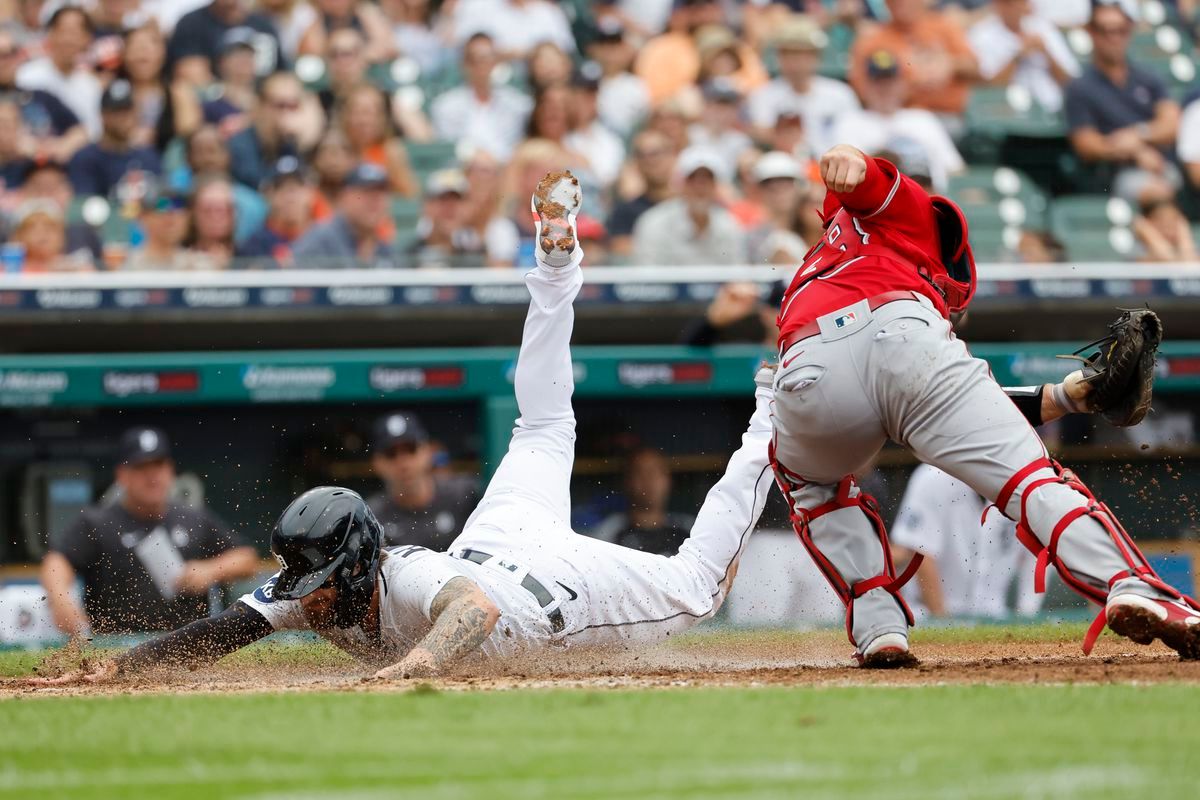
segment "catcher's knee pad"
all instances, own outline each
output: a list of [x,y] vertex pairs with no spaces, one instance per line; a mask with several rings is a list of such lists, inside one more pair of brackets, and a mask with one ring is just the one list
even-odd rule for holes
[[[777,482],[788,504],[792,524],[803,545],[846,607],[846,629],[851,643],[858,647],[854,634],[854,600],[875,589],[882,589],[891,595],[899,606],[908,627],[914,624],[912,612],[898,591],[914,575],[922,560],[921,554],[915,554],[903,573],[897,576],[892,559],[885,526],[876,499],[859,487],[852,476],[846,476],[836,485],[834,496],[825,502],[806,508],[796,497],[812,484],[777,462],[772,446],[770,456]],[[881,550],[882,571],[874,575],[848,577],[829,555],[820,548],[813,538],[813,524],[827,514],[847,508],[857,508],[866,519]]]
[[[1043,457],[1025,466],[1007,482],[996,499],[995,505],[1008,516],[1008,506],[1023,482],[1032,477],[1019,493],[1019,512],[1015,521],[1017,537],[1024,546],[1036,555],[1035,592],[1045,592],[1045,575],[1048,566],[1053,565],[1064,582],[1080,595],[1103,606],[1114,583],[1127,578],[1136,578],[1174,598],[1195,604],[1160,578],[1107,505],[1097,499],[1075,474],[1052,459]],[[1084,518],[1094,521],[1104,531],[1125,567],[1108,576],[1098,576],[1107,583],[1104,587],[1086,580],[1061,559],[1058,551],[1063,534],[1074,528],[1077,536],[1079,527],[1072,524]],[[1078,495],[1078,502],[1056,518],[1035,526],[1029,519],[1029,503],[1035,493],[1053,485],[1064,486]],[[1102,608],[1084,638],[1083,651],[1089,653],[1106,623],[1106,611]]]

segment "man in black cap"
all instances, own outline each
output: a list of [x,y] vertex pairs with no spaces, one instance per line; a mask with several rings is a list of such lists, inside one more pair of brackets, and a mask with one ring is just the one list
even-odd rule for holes
[[[215,585],[255,574],[259,561],[253,548],[245,545],[210,511],[178,504],[169,499],[176,471],[165,432],[156,428],[137,427],[125,432],[120,439],[116,483],[121,491],[118,502],[86,508],[74,524],[50,537],[40,576],[55,623],[63,631],[73,636],[88,633],[122,633],[170,629],[208,615],[208,590]],[[73,593],[77,577],[83,584],[82,608]]]
[[392,246],[380,237],[379,230],[390,214],[387,172],[380,166],[368,163],[360,163],[347,175],[337,202],[337,213],[328,221],[312,228],[296,242],[292,251],[298,266],[324,269],[361,266],[397,266]]
[[435,474],[433,468],[434,450],[426,430],[418,418],[410,412],[395,412],[376,420],[372,437],[372,467],[384,484],[384,490],[368,498],[367,503],[383,525],[386,545],[416,545],[439,551],[446,550],[460,532],[480,499],[476,482],[465,476],[443,476]]
[[[297,157],[288,155],[277,160],[262,187],[262,192],[269,205],[268,217],[262,227],[252,234],[238,247],[237,256],[271,260],[274,266],[293,266],[292,246],[308,228],[311,221],[314,189],[308,172]],[[271,266],[257,263],[256,266]]]
[[220,41],[216,62],[217,83],[209,88],[202,106],[204,122],[221,126],[223,131],[239,130],[249,124],[248,113],[258,103],[255,43],[259,34],[249,27],[241,26],[230,29],[224,33]]
[[144,236],[141,246],[133,251],[121,265],[121,270],[134,271],[140,270],[171,271],[205,270],[216,269],[217,265],[209,254],[182,247],[187,234],[189,218],[187,198],[182,194],[156,181],[148,184],[141,200],[139,219]]
[[101,98],[102,134],[100,140],[82,148],[74,157],[68,166],[68,174],[77,195],[86,197],[96,195],[107,197],[131,173],[139,172],[156,177],[161,171],[161,162],[156,149],[148,146],[135,146],[132,141],[137,124],[132,86],[126,79],[113,80]]

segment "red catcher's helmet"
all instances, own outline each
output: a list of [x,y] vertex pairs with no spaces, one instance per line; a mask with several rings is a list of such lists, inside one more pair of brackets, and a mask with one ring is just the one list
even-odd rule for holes
[[977,281],[975,261],[968,239],[968,224],[960,208],[947,198],[934,195],[931,199],[937,220],[944,272],[932,275],[932,282],[943,295],[952,314],[966,309],[975,293]]

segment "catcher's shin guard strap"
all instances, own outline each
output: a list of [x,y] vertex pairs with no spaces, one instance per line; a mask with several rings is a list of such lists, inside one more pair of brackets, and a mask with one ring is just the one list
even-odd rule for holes
[[[1101,611],[1087,631],[1083,644],[1083,652],[1088,655],[1106,624],[1105,604],[1108,592],[1087,583],[1071,572],[1058,556],[1058,547],[1062,536],[1073,523],[1084,517],[1094,519],[1107,533],[1128,567],[1109,579],[1107,589],[1120,580],[1135,577],[1173,598],[1184,601],[1200,611],[1200,604],[1176,590],[1159,577],[1107,505],[1097,500],[1087,487],[1070,471],[1051,459],[1039,459],[1021,470],[1004,486],[1009,495],[1029,475],[1046,466],[1054,471],[1054,477],[1040,478],[1031,482],[1021,495],[1020,514],[1016,529],[1018,540],[1036,555],[1035,592],[1045,592],[1045,572],[1052,563],[1062,580],[1077,593],[1101,605]],[[1029,525],[1027,514],[1028,499],[1040,488],[1051,484],[1062,484],[1083,496],[1086,502],[1066,512],[1053,526],[1047,543],[1043,546]]]
[[[779,464],[772,444],[768,454],[774,468],[777,482],[788,504],[792,523],[798,537],[820,570],[847,608],[846,619],[847,632],[851,643],[857,646],[853,633],[853,601],[872,590],[882,588],[894,597],[901,608],[909,627],[914,624],[913,613],[898,590],[915,575],[924,557],[920,553],[914,555],[903,572],[897,576],[893,563],[884,523],[875,499],[860,489],[851,475],[838,482],[834,498],[812,509],[800,508],[793,495],[808,483],[800,476]],[[878,536],[885,565],[883,573],[852,583],[848,582],[834,563],[818,547],[811,536],[811,522],[831,512],[856,506],[866,517]]]

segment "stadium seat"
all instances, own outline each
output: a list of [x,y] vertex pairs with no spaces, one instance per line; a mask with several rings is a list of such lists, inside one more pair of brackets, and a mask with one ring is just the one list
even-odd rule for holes
[[420,200],[401,197],[393,197],[391,204],[391,212],[393,220],[398,230],[404,230],[413,227],[420,218],[422,211],[422,204]]
[[432,141],[434,142],[407,142],[406,146],[410,162],[413,169],[423,181],[429,174],[439,169],[452,166],[457,162],[455,142]]
[[965,116],[967,130],[973,134],[999,140],[1010,134],[1051,137],[1063,135],[1065,128],[1061,115],[1047,112],[1038,105],[1024,88],[1018,85],[1012,85],[1005,87],[977,87],[972,90]]
[[1050,208],[1051,231],[1066,246],[1069,258],[1078,261],[1125,261],[1134,250],[1135,242],[1130,226],[1134,214],[1128,203],[1120,199],[1102,195],[1058,198]]

